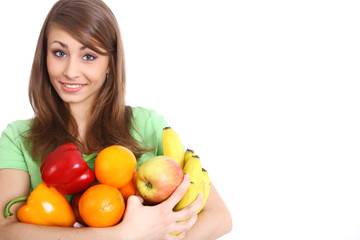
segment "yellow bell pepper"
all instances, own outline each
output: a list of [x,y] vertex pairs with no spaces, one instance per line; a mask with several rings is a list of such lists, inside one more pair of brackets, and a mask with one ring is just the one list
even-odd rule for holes
[[20,207],[17,213],[17,217],[21,222],[39,225],[52,226],[72,227],[76,221],[75,215],[72,209],[70,204],[67,200],[65,196],[57,191],[55,187],[49,187],[43,182],[36,187],[28,197],[19,197],[14,199],[7,204],[5,208],[4,214],[5,218],[9,216],[13,215],[10,211],[10,207],[14,204],[18,202],[22,202],[28,200],[25,206]]

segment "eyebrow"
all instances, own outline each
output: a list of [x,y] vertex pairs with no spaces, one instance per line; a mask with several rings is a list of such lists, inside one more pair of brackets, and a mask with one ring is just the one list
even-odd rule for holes
[[[64,48],[68,49],[68,45],[65,44],[59,41],[56,40],[54,41],[49,45],[55,44],[53,43],[58,43],[59,44]],[[87,48],[86,46],[83,46],[79,49],[82,50],[83,50]]]

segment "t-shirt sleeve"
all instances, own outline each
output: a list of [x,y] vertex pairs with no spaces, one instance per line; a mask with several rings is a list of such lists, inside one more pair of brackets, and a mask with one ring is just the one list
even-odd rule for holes
[[11,125],[8,125],[6,129],[2,132],[0,140],[0,169],[8,168],[12,168],[17,169],[28,171],[28,170],[23,153],[21,149],[21,140],[22,136],[15,130],[13,129]]

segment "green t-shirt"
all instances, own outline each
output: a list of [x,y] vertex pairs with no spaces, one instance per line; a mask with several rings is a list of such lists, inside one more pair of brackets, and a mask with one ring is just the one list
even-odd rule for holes
[[[40,167],[41,163],[34,161],[25,146],[24,138],[20,135],[30,128],[32,120],[24,120],[16,121],[8,125],[6,129],[2,133],[0,140],[0,169],[8,168],[24,170],[29,172],[31,184],[31,191],[40,183],[42,182],[41,178]],[[155,148],[152,151],[144,153],[138,160],[138,167],[148,159],[155,156],[163,154],[162,143],[162,131],[164,127],[168,126],[164,118],[153,110],[149,110],[144,108],[137,107],[132,109],[133,113],[133,123],[134,127],[130,131],[131,135],[142,144],[142,147],[149,148]],[[94,159],[88,163],[88,166],[94,171]],[[67,196],[69,200],[72,196]]]

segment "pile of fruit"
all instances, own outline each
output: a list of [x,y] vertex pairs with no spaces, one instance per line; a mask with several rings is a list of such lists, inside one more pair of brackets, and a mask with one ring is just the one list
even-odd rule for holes
[[[164,155],[155,157],[148,160],[136,171],[137,163],[135,156],[128,148],[117,145],[110,146],[97,153],[83,157],[75,145],[71,143],[66,143],[60,146],[47,156],[40,167],[42,182],[33,190],[29,196],[15,198],[6,205],[4,212],[5,217],[12,215],[10,208],[14,203],[28,201],[17,212],[19,221],[32,224],[71,227],[77,222],[84,226],[97,227],[105,227],[112,226],[120,222],[125,211],[127,199],[138,192],[148,204],[157,204],[167,199],[181,183],[185,174],[189,173],[191,184],[185,195],[174,208],[175,212],[191,204],[199,194],[203,194],[203,204],[199,213],[207,201],[210,190],[210,181],[206,170],[202,168],[199,157],[195,155],[194,151],[188,149],[184,151],[180,138],[174,130],[169,128],[164,128],[162,139]],[[86,162],[95,158],[94,171],[89,168]],[[70,205],[65,196],[75,194]]]

